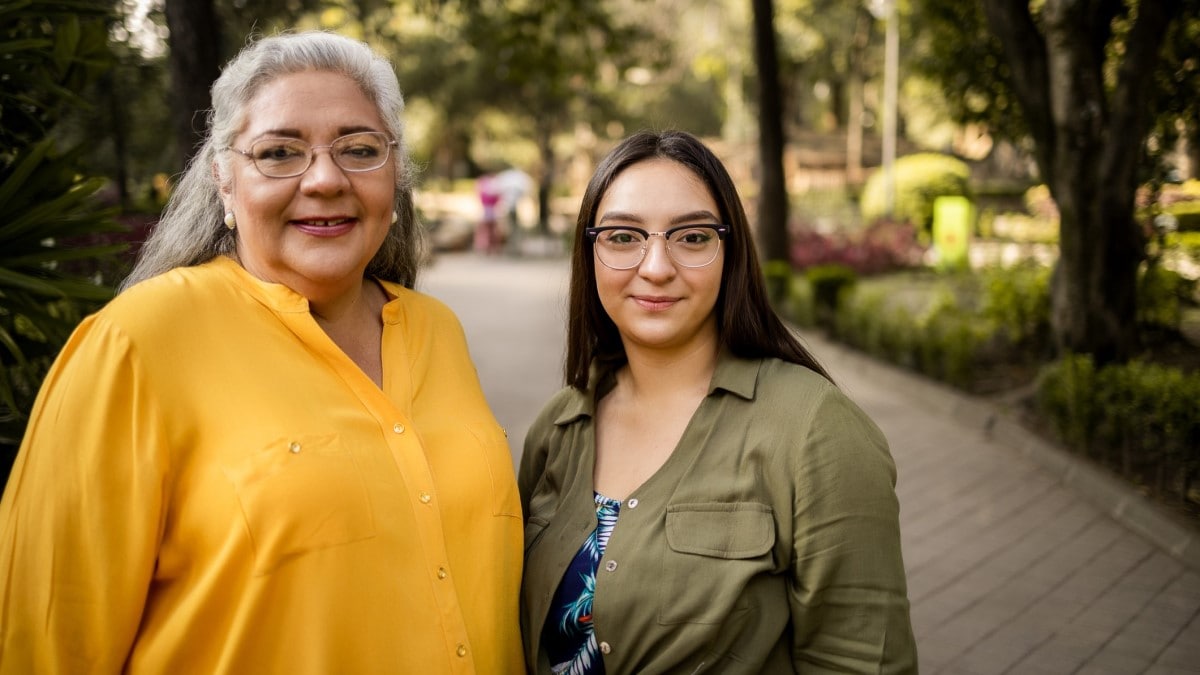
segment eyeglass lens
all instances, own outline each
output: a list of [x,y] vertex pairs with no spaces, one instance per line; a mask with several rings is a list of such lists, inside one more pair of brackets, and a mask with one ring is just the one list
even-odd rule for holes
[[385,134],[378,132],[362,132],[339,137],[327,146],[313,146],[301,139],[275,138],[260,139],[251,145],[248,154],[260,172],[269,177],[289,177],[303,174],[311,164],[315,149],[328,147],[333,161],[344,170],[352,172],[370,171],[382,167],[389,158],[391,144]]
[[[709,226],[695,226],[670,231],[666,238],[668,256],[676,263],[685,267],[702,267],[714,261],[720,249],[720,240],[716,228]],[[647,237],[640,230],[626,229],[601,230],[596,237],[596,250],[602,263],[616,269],[628,269],[641,264],[648,247]],[[652,233],[651,236],[658,236],[662,233]]]

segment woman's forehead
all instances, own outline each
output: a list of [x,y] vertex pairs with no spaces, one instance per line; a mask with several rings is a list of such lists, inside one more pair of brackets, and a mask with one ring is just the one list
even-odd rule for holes
[[630,165],[614,177],[598,203],[597,220],[617,216],[627,217],[634,220],[658,220],[673,222],[688,214],[709,213],[715,217],[719,212],[718,204],[705,182],[689,167],[670,159],[654,158]]

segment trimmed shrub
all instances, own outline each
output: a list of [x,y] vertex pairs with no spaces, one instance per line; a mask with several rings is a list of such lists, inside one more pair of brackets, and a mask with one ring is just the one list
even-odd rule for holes
[[1142,483],[1160,495],[1173,495],[1181,501],[1189,500],[1192,486],[1200,474],[1200,409],[1195,403],[1200,397],[1200,373],[1186,373],[1180,369],[1136,361],[1096,368],[1088,356],[1069,356],[1043,369],[1037,384],[1037,402],[1065,444],[1102,462],[1130,479]]
[[898,158],[894,164],[895,182],[895,212],[887,214],[885,176],[882,170],[875,171],[865,183],[861,196],[861,208],[864,219],[870,221],[887,216],[897,220],[914,224],[922,232],[927,232],[931,229],[934,198],[941,196],[958,195],[971,196],[969,185],[970,170],[966,163],[952,156],[934,153],[918,153]]
[[1069,356],[1042,370],[1036,386],[1038,406],[1051,422],[1064,443],[1082,451],[1086,454],[1090,454],[1091,443],[1097,420],[1096,401],[1094,395],[1096,388],[1096,374],[1094,364],[1089,356]]
[[1139,276],[1137,291],[1137,322],[1146,328],[1164,328],[1170,330],[1177,330],[1181,323],[1183,306],[1191,298],[1197,283],[1176,272],[1157,265],[1144,265]]
[[811,286],[805,277],[800,275],[792,275],[789,290],[789,301],[784,313],[797,325],[807,328],[817,328],[815,301]]
[[804,271],[812,290],[816,321],[819,325],[833,327],[840,296],[847,289],[853,287],[858,278],[854,270],[846,266],[837,264],[811,266]]
[[1027,263],[1004,269],[990,268],[983,273],[983,294],[981,314],[1006,333],[1006,337],[1013,343],[1037,345],[1049,343],[1050,329],[1050,267]]

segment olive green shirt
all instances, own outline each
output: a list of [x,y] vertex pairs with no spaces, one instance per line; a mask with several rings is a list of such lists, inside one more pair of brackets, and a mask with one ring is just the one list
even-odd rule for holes
[[[900,543],[894,465],[880,429],[836,387],[807,368],[773,359],[749,360],[721,354],[708,391],[667,462],[625,500],[597,572],[592,621],[607,673],[916,673],[917,665]],[[595,402],[612,388],[611,375],[583,392],[566,387],[550,400],[526,437],[518,478],[526,519],[521,618],[527,662],[533,672],[549,673],[549,662],[539,643],[551,600],[572,558],[597,524],[593,490]]]

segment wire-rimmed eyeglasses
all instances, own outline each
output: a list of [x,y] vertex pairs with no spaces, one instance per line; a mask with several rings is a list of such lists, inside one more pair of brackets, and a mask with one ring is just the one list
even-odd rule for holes
[[614,270],[627,270],[640,265],[648,248],[649,237],[660,236],[664,238],[668,255],[673,262],[683,267],[692,268],[703,267],[713,262],[719,254],[722,241],[729,231],[729,226],[718,224],[690,224],[674,227],[663,232],[649,232],[640,228],[628,226],[605,226],[586,228],[583,233],[594,242],[597,255],[602,264]]
[[381,132],[358,132],[336,138],[330,144],[314,146],[303,140],[295,138],[265,138],[254,141],[246,151],[230,146],[225,148],[247,157],[264,176],[275,178],[287,178],[301,175],[312,165],[315,150],[328,148],[332,159],[338,167],[347,172],[367,172],[381,168],[389,160],[391,148],[398,144]]

